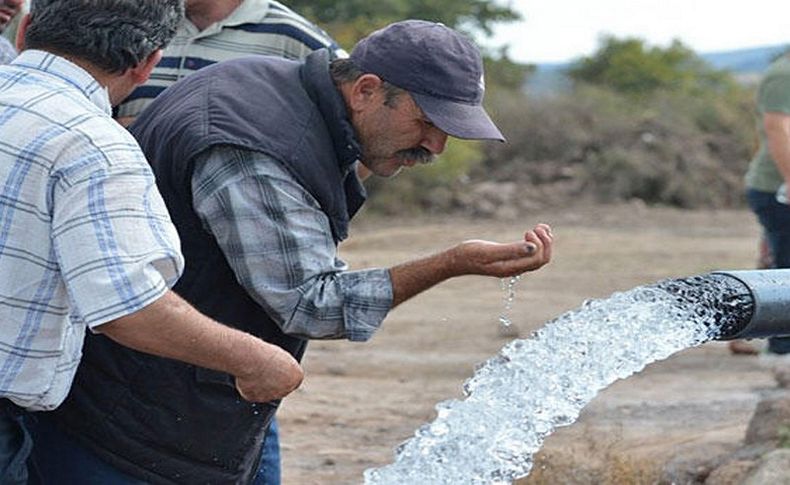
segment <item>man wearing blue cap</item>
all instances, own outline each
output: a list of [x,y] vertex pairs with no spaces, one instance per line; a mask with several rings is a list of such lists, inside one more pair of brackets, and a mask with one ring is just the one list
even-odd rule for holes
[[[462,35],[440,24],[411,20],[393,24],[360,41],[349,58],[331,61],[327,50],[317,50],[301,62],[264,57],[233,60],[205,68],[164,91],[130,127],[157,175],[157,182],[183,242],[186,269],[175,290],[204,313],[284,348],[299,360],[309,339],[369,340],[393,307],[446,279],[471,274],[506,277],[538,269],[551,260],[552,234],[544,223],[525,233],[524,240],[507,243],[469,240],[439,253],[392,267],[351,271],[337,256],[337,244],[347,237],[349,222],[366,198],[355,169],[358,163],[377,176],[391,177],[404,167],[429,162],[443,151],[447,137],[505,140],[482,107],[484,87],[482,61],[478,49]],[[279,402],[255,405],[241,401],[226,375],[157,358],[133,354],[102,336],[90,336],[71,397],[55,416],[57,427],[81,445],[41,453],[46,460],[60,462],[50,480],[66,484],[70,475],[83,484],[91,483],[86,467],[113,467],[118,472],[112,483],[135,483],[139,478],[153,483],[248,483],[258,463],[264,431]]]

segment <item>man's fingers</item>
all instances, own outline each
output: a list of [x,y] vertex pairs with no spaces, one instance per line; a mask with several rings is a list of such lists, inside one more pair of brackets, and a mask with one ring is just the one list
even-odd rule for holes
[[543,246],[543,256],[546,263],[550,261],[551,259],[553,240],[553,235],[549,226],[545,224],[538,224],[534,230],[534,232],[537,236],[542,242]]

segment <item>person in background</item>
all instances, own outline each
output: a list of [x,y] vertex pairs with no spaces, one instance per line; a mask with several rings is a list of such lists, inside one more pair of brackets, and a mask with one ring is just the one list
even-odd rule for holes
[[156,66],[149,80],[137,89],[119,105],[116,111],[116,118],[125,126],[131,123],[155,97],[177,81],[202,68],[215,63],[250,55],[267,55],[293,59],[302,59],[314,50],[328,48],[333,57],[343,57],[347,54],[321,29],[279,2],[268,0],[185,0],[186,13],[184,21],[180,24],[175,37],[165,50],[162,61]]
[[[768,69],[758,87],[757,99],[759,147],[757,152],[751,161],[745,178],[749,205],[757,217],[762,227],[774,268],[790,268],[790,207],[785,197],[777,193],[782,185],[790,184],[790,53],[786,53],[776,60]],[[773,337],[768,340],[767,352],[775,354],[790,354],[790,337]]]
[[[447,137],[505,140],[482,107],[484,90],[483,65],[479,51],[468,39],[444,25],[416,20],[395,23],[359,41],[348,59],[333,59],[328,49],[319,49],[300,62],[261,56],[232,60],[207,67],[180,81],[158,96],[130,127],[150,161],[184,245],[186,271],[174,290],[208,314],[251,332],[301,358],[309,339],[346,339],[359,342],[370,340],[392,308],[447,279],[470,274],[507,277],[539,269],[550,261],[552,245],[551,229],[543,223],[526,232],[523,239],[507,243],[469,240],[434,254],[390,267],[351,271],[338,256],[337,245],[348,236],[350,220],[365,201],[365,193],[354,167],[360,162],[378,177],[392,177],[403,168],[430,162],[443,151]],[[63,460],[58,447],[42,450],[43,458],[59,462],[51,477],[67,484],[69,476],[86,484],[85,472],[108,464],[133,477],[155,483],[246,483],[254,476],[266,425],[279,403],[256,406],[238,402],[223,375],[191,371],[187,366],[159,358],[137,359],[108,339],[98,336],[87,339],[85,362],[78,371],[72,396],[47,427],[73,444]],[[122,376],[146,375],[144,379],[108,376],[107,367],[122,366]],[[140,415],[140,407],[156,417]],[[100,418],[112,412],[112,421]],[[97,386],[109,391],[91,392]]]
[[28,481],[27,458],[32,445],[27,422],[36,420],[32,411],[49,411],[60,405],[69,391],[80,357],[86,328],[140,352],[149,352],[230,373],[241,398],[264,402],[283,397],[298,386],[303,376],[297,361],[278,347],[207,318],[170,290],[184,269],[178,236],[155,185],[151,170],[133,137],[111,118],[111,107],[147,78],[184,13],[181,0],[36,0],[21,22],[17,46],[22,53],[8,65],[0,66],[0,175],[4,187],[0,207],[0,399],[0,484],[22,484]]
[[[24,0],[0,0],[0,33],[4,32],[6,28],[15,18],[20,12],[24,4]],[[17,53],[14,47],[9,40],[0,35],[0,65],[8,63],[16,57]]]

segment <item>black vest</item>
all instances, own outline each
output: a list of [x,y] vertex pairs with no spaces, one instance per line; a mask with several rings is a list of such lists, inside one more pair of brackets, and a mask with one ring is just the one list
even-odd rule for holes
[[[181,238],[187,267],[174,290],[206,315],[279,345],[300,360],[307,341],[286,335],[238,283],[213,236],[205,231],[192,208],[191,181],[196,156],[215,145],[231,145],[263,152],[286,163],[293,176],[314,196],[328,217],[336,243],[347,237],[349,221],[364,201],[364,193],[352,166],[360,155],[343,99],[329,77],[327,51],[316,51],[302,63],[261,56],[243,58],[207,67],[172,86],[156,99],[130,128],[154,169],[158,185]],[[53,415],[58,425],[115,467],[153,483],[248,483],[255,474],[265,431],[278,403],[253,404],[243,401],[235,390],[232,376],[131,350],[98,334],[86,338],[84,356],[68,399]]]

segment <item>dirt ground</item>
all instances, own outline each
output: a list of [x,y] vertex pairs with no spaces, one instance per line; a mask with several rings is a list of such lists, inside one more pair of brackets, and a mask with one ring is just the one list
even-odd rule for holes
[[[364,344],[339,341],[311,342],[304,362],[307,377],[302,387],[285,401],[280,412],[284,484],[336,484],[361,483],[364,469],[391,463],[395,446],[411,436],[419,425],[433,419],[435,403],[460,396],[463,381],[472,375],[475,365],[489,358],[517,334],[504,332],[498,320],[506,305],[499,279],[470,276],[445,282],[395,309],[372,340]],[[754,267],[758,227],[748,211],[684,211],[646,208],[638,204],[617,206],[591,206],[527,215],[519,221],[489,221],[454,219],[384,220],[363,216],[356,222],[350,239],[341,247],[341,255],[354,269],[390,265],[439,250],[464,239],[479,238],[503,241],[519,239],[524,229],[540,221],[552,224],[556,238],[554,260],[539,272],[528,274],[517,285],[513,308],[508,312],[518,336],[524,337],[550,319],[581,304],[585,299],[601,297],[664,278],[686,276],[721,269],[746,269]],[[607,389],[587,407],[578,422],[553,434],[543,448],[548,453],[583,455],[591,460],[625,456],[657,461],[688,445],[730,445],[740,441],[761,392],[774,386],[772,376],[756,357],[730,356],[724,343],[714,342],[681,353]],[[564,479],[539,461],[538,466],[548,483],[564,483]]]

